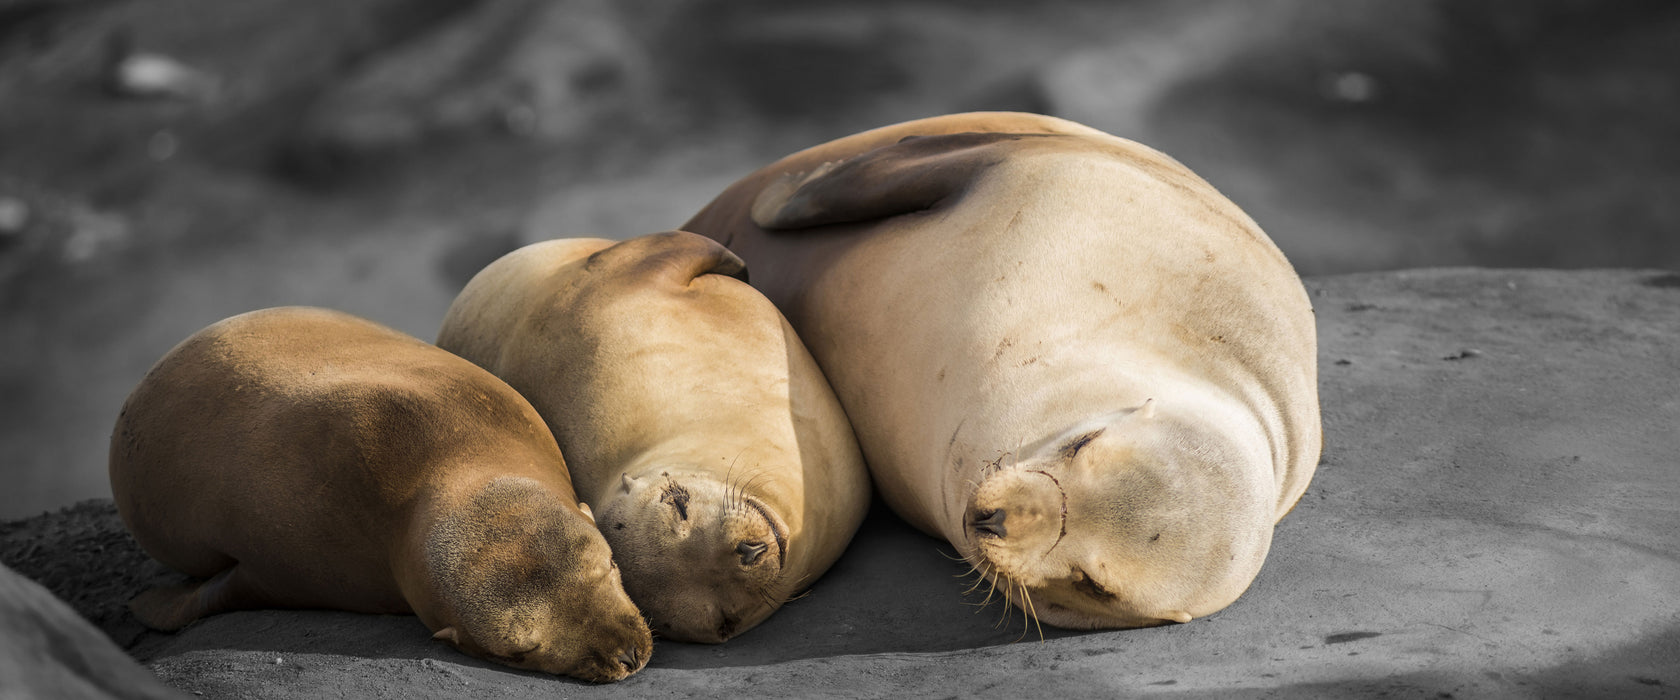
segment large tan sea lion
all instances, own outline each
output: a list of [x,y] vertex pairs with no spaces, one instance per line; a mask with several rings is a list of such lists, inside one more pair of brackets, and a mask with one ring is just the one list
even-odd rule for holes
[[836,561],[867,512],[870,485],[854,436],[832,391],[804,346],[769,301],[735,276],[744,275],[739,259],[716,243],[691,233],[670,232],[627,240],[563,239],[528,245],[487,266],[465,287],[446,315],[437,343],[496,373],[532,401],[558,439],[581,497],[591,505],[622,569],[626,589],[664,638],[719,643],[760,623]]
[[754,284],[779,306],[810,348],[842,401],[881,494],[898,514],[926,532],[945,538],[1010,600],[1048,623],[1076,628],[1149,626],[1207,615],[1232,603],[1254,579],[1269,549],[1273,525],[1302,496],[1321,452],[1313,313],[1301,282],[1279,250],[1240,209],[1177,162],[1144,146],[1063,120],[1030,114],[974,113],[919,120],[853,135],[788,156],[734,183],[683,227],[725,243],[752,268]]
[[560,452],[535,411],[516,392],[483,370],[428,343],[338,311],[294,307],[256,311],[217,322],[180,343],[157,363],[128,398],[111,437],[110,478],[119,513],[143,549],[164,563],[207,582],[144,592],[131,606],[142,622],[167,631],[216,612],[261,607],[331,608],[372,613],[415,613],[428,628],[466,653],[516,667],[603,681],[619,680],[643,667],[653,650],[650,630],[623,589],[607,545],[577,501]]

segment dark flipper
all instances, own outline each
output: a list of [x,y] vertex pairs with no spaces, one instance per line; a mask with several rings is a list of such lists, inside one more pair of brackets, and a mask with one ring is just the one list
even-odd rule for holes
[[715,241],[696,234],[683,231],[671,231],[629,239],[599,251],[589,257],[585,266],[588,270],[665,277],[682,287],[703,274],[719,274],[747,281],[747,266],[737,255]]
[[785,174],[771,182],[755,199],[751,213],[754,223],[765,229],[793,229],[872,220],[929,209],[954,196],[961,194],[985,169],[1002,161],[1007,152],[997,144],[1049,136],[1042,134],[993,133],[966,133],[908,137],[890,146],[882,147],[836,163],[828,163],[811,171]]
[[201,618],[221,612],[259,607],[260,603],[252,599],[237,565],[199,583],[157,587],[143,592],[130,601],[129,607],[139,621],[148,627],[163,631],[176,631]]

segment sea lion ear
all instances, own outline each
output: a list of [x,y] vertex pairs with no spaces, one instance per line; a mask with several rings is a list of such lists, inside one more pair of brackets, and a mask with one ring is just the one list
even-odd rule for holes
[[1154,398],[1148,398],[1134,413],[1135,416],[1142,419],[1153,419],[1156,415]]
[[999,144],[1045,134],[965,133],[908,137],[892,145],[882,147],[836,163],[826,163],[810,171],[785,174],[769,183],[755,199],[750,213],[755,224],[765,229],[781,230],[866,221],[930,209],[961,194],[986,169],[1004,159]]
[[627,472],[621,474],[621,488],[623,492],[628,493],[632,491],[637,478],[630,476]]
[[585,262],[585,270],[604,270],[635,275],[663,277],[683,287],[704,274],[717,274],[731,277],[744,282],[748,281],[746,264],[734,253],[716,241],[687,231],[668,231],[629,239],[594,253]]
[[450,644],[458,646],[460,643],[459,634],[456,628],[452,626],[448,626],[436,631],[432,637],[435,640],[440,640],[449,642]]
[[596,521],[591,508],[587,503],[579,501],[577,505],[580,511],[589,519],[591,523],[595,523]]

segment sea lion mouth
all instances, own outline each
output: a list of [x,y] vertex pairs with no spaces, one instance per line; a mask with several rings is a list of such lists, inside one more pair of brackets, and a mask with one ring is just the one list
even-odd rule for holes
[[778,568],[785,568],[787,552],[787,537],[783,527],[777,518],[773,516],[768,507],[754,497],[748,496],[743,499],[746,505],[756,511],[765,521],[771,530],[777,544],[777,552]]

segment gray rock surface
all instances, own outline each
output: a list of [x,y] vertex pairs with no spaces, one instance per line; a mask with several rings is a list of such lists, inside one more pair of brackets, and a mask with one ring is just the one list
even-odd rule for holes
[[0,698],[120,698],[147,699],[184,698],[186,694],[168,687],[123,652],[108,637],[38,583],[0,565]]
[[[647,669],[619,685],[593,686],[490,666],[431,641],[415,618],[312,611],[261,611],[214,616],[175,635],[139,634],[130,650],[170,684],[211,697],[503,697],[882,696],[1460,697],[1670,697],[1680,693],[1680,396],[1680,273],[1629,270],[1555,271],[1436,269],[1310,278],[1307,283],[1320,320],[1321,386],[1327,444],[1324,461],[1303,502],[1279,525],[1268,564],[1248,593],[1225,611],[1187,624],[1146,630],[1075,632],[1025,627],[1018,611],[986,604],[941,543],[916,533],[885,512],[875,512],[842,561],[808,593],[756,629],[720,647],[659,642]],[[22,571],[50,573],[55,591],[119,636],[132,636],[120,600],[158,576],[138,564],[107,502],[0,525],[0,560]],[[86,552],[92,540],[127,578],[97,599],[86,592],[114,575],[90,555],[65,563],[54,551]]]

